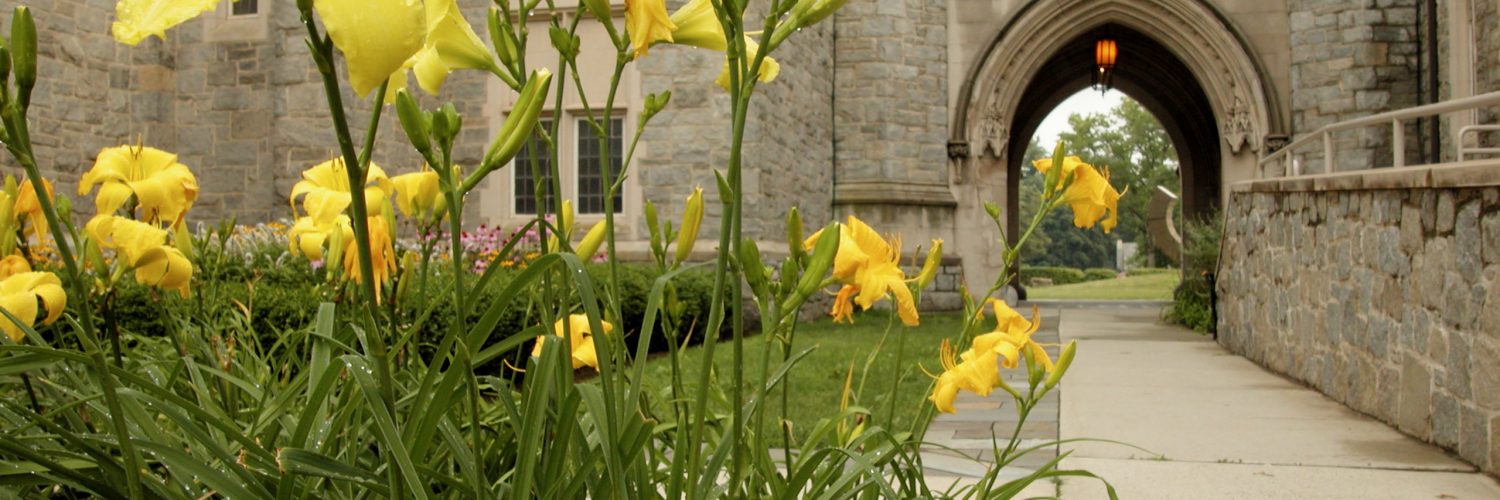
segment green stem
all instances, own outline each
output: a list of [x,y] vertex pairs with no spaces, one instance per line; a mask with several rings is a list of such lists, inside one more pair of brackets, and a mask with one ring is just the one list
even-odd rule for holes
[[[89,284],[73,254],[62,219],[50,197],[39,195],[38,200],[54,238],[67,275],[72,297],[82,298],[83,304],[78,309],[80,324],[84,331],[76,337],[93,364],[92,370],[98,378],[99,384],[110,413],[110,418],[118,445],[125,460],[128,496],[133,499],[144,498],[144,490],[141,481],[142,461],[130,436],[129,428],[117,390],[117,381],[109,369],[108,362],[98,344]],[[0,112],[11,141],[6,147],[24,170],[34,186],[43,186],[44,180],[36,163],[29,138],[26,110],[17,103],[11,103]]]
[[[350,210],[362,279],[359,287],[365,298],[364,319],[366,326],[366,345],[374,362],[384,408],[392,420],[396,421],[395,396],[386,343],[377,324],[378,306],[372,259],[368,221],[368,210],[364,187],[366,178],[365,166],[372,149],[389,82],[382,82],[373,100],[375,107],[367,132],[364,153],[355,150],[343,104],[337,76],[333,63],[333,45],[331,40],[321,36],[309,12],[304,12],[303,21],[315,51],[330,112],[349,182],[351,198]],[[394,463],[387,463],[392,494],[398,495],[404,490],[400,473]]]

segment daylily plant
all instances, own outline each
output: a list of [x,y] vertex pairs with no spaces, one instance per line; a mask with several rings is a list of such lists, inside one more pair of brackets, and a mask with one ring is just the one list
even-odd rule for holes
[[[67,298],[59,278],[51,272],[27,272],[15,273],[0,280],[0,307],[28,327],[33,326],[39,311],[38,306],[39,301],[46,315],[42,320],[43,324],[51,324],[60,317],[66,305]],[[0,315],[0,327],[13,343],[20,343],[24,338],[24,332],[18,324]]]
[[[554,323],[552,336],[544,335],[536,338],[531,355],[536,358],[542,355],[545,345],[560,341],[562,337],[567,336],[569,345],[571,362],[574,369],[586,366],[598,368],[598,361],[594,337],[587,315],[582,314],[572,314],[566,320],[560,319]],[[600,322],[606,336],[614,330],[614,326],[608,322]],[[563,321],[567,322],[566,329]]]

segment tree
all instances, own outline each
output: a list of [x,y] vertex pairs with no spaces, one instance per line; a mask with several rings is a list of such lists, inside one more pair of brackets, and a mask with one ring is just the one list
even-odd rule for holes
[[[1165,186],[1174,192],[1179,190],[1177,155],[1170,138],[1157,120],[1137,102],[1127,97],[1106,113],[1072,114],[1068,120],[1071,130],[1058,134],[1068,154],[1078,156],[1088,163],[1109,169],[1112,183],[1124,193],[1119,202],[1119,224],[1109,236],[1097,228],[1081,231],[1071,226],[1071,211],[1054,212],[1043,224],[1023,250],[1025,262],[1031,265],[1060,265],[1079,268],[1096,267],[1114,267],[1114,240],[1139,242],[1142,252],[1156,252],[1146,228],[1149,202],[1157,186]],[[1042,179],[1029,166],[1031,160],[1048,156],[1051,150],[1033,140],[1029,147],[1021,185],[1022,216],[1027,217],[1035,211],[1041,193]]]

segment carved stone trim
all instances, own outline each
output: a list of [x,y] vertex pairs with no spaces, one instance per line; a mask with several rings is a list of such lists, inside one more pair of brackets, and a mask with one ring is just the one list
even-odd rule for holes
[[1078,36],[1104,24],[1118,24],[1147,35],[1173,52],[1193,73],[1207,95],[1226,142],[1233,152],[1262,150],[1262,135],[1274,130],[1270,100],[1254,61],[1231,29],[1204,0],[1158,0],[1147,2],[1128,0],[1038,0],[1012,19],[970,72],[965,94],[960,96],[961,117],[956,117],[955,137],[967,137],[974,145],[973,158],[991,151],[997,158],[1004,155],[1005,140],[994,141],[1007,133],[1005,120],[1018,106],[1031,76],[1061,47]]
[[850,181],[836,183],[834,205],[894,205],[909,206],[916,205],[953,207],[958,204],[948,185],[928,184],[919,184],[895,181]]

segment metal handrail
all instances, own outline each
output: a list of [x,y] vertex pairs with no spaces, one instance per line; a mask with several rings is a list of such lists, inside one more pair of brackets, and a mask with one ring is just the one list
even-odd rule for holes
[[[1267,165],[1290,155],[1293,150],[1319,139],[1323,142],[1325,171],[1332,171],[1334,156],[1332,133],[1376,125],[1389,124],[1393,126],[1393,165],[1398,168],[1405,166],[1405,131],[1401,121],[1453,112],[1470,110],[1486,106],[1500,105],[1500,91],[1497,91],[1468,97],[1370,115],[1339,122],[1322,127],[1293,141],[1277,151],[1263,157],[1258,163],[1258,174],[1263,174]],[[1300,162],[1293,162],[1287,173],[1291,175],[1300,175]]]
[[1458,161],[1466,161],[1469,154],[1500,154],[1500,148],[1492,147],[1467,147],[1464,139],[1467,134],[1471,132],[1477,132],[1500,131],[1500,125],[1469,125],[1463,127],[1458,131],[1457,150],[1457,157]]

